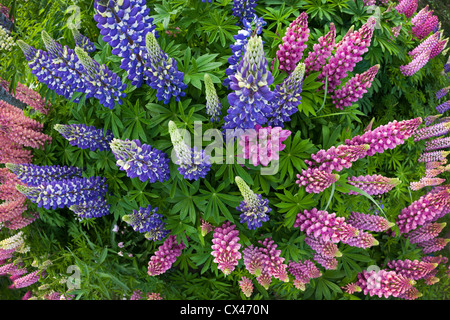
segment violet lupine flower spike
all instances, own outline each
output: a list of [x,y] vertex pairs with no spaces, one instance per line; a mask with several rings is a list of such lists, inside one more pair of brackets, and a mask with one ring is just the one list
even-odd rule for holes
[[[397,178],[390,178],[379,175],[365,175],[367,176],[350,177],[348,181],[349,184],[361,189],[370,195],[378,195],[383,194],[388,192],[401,183],[401,181]],[[357,195],[359,193],[350,190],[349,194]]]
[[112,109],[115,107],[115,101],[121,106],[123,103],[122,98],[126,97],[125,90],[127,86],[116,74],[109,70],[109,69],[105,64],[101,65],[89,56],[88,53],[81,48],[75,48],[75,52],[80,62],[84,68],[84,80],[86,84],[86,98],[94,97],[99,100],[100,104],[107,108]]
[[97,129],[93,126],[88,126],[84,124],[72,124],[68,125],[60,124],[54,125],[54,129],[60,133],[64,138],[68,140],[70,145],[75,146],[82,149],[89,149],[92,151],[100,150],[98,151],[111,150],[109,145],[113,138],[114,138],[112,132],[107,129],[105,134],[103,129]]
[[248,20],[252,18],[254,16],[255,12],[255,8],[257,4],[257,0],[234,0],[232,11],[232,14],[239,19],[239,20],[238,24],[242,24],[244,20],[244,19]]
[[334,23],[330,23],[330,31],[325,35],[319,38],[317,43],[313,45],[313,49],[309,53],[307,57],[304,61],[305,67],[305,75],[308,75],[313,72],[317,72],[321,71],[323,67],[327,62],[328,58],[330,57],[335,46],[336,31]]
[[268,205],[268,199],[263,199],[261,195],[254,193],[242,178],[236,175],[235,181],[244,199],[236,209],[241,212],[240,218],[241,218],[240,222],[247,224],[248,229],[253,230],[261,227],[263,223],[269,220],[269,216],[268,214],[272,209]]
[[145,233],[146,239],[150,235],[155,235],[159,236],[155,239],[151,239],[154,241],[158,241],[164,238],[168,235],[169,231],[165,229],[165,223],[163,220],[163,215],[158,213],[157,214],[158,209],[157,207],[153,208],[150,204],[145,208],[141,207],[137,210],[133,210],[131,214],[124,215],[122,218],[126,223],[132,227],[134,231],[141,233]]
[[371,86],[374,79],[381,65],[375,65],[363,73],[362,74],[358,74],[353,77],[342,87],[334,91],[331,97],[333,101],[337,108],[343,110],[343,107],[348,107],[357,101],[361,99]]
[[442,114],[446,111],[450,109],[450,100],[447,101],[435,107],[436,111],[440,113],[441,114]]
[[261,275],[264,268],[264,262],[265,256],[262,252],[259,247],[255,247],[254,245],[250,245],[243,250],[243,256],[244,264],[246,268],[249,272],[257,277]]
[[234,270],[238,263],[238,260],[241,259],[241,254],[239,250],[241,246],[238,242],[240,240],[239,236],[239,232],[236,228],[236,226],[229,221],[227,221],[220,227],[215,227],[212,241],[213,245],[211,246],[212,250],[211,254],[214,258],[213,262],[218,263],[218,268],[226,275],[228,275]]
[[381,232],[385,231],[389,229],[395,225],[395,223],[389,221],[383,217],[375,215],[366,214],[357,212],[352,212],[349,217],[347,217],[345,221],[349,224],[359,229],[377,232]]
[[285,259],[280,256],[282,250],[277,250],[277,245],[271,237],[270,237],[263,240],[259,240],[258,243],[261,244],[260,250],[265,257],[263,260],[263,269],[266,269],[269,275],[274,277],[282,281],[286,282],[290,281],[287,273],[287,269],[288,265],[284,263]]
[[153,33],[157,37],[158,35],[153,20],[149,15],[150,10],[146,4],[146,0],[95,0],[94,6],[95,12],[94,19],[96,22],[104,41],[112,47],[112,54],[122,58],[121,64],[121,68],[127,72],[127,77],[135,87],[140,87],[146,79],[144,72],[147,59],[146,37],[149,32]]
[[446,87],[445,87],[441,89],[435,93],[436,99],[438,100],[442,98],[447,95],[447,94],[450,90],[450,86]]
[[228,113],[224,118],[225,122],[223,129],[252,129],[258,124],[262,126],[267,122],[267,117],[271,114],[272,110],[270,103],[274,94],[269,88],[274,79],[271,73],[267,68],[267,61],[265,57],[262,40],[261,36],[252,36],[246,45],[246,50],[243,58],[240,62],[236,72],[230,76],[230,88],[234,91],[228,95],[228,99],[230,106]]
[[192,148],[188,146],[179,132],[177,126],[173,121],[169,121],[168,127],[171,140],[173,145],[173,149],[176,155],[177,159],[175,163],[179,166],[178,170],[182,176],[183,175],[185,179],[192,180],[197,180],[200,178],[204,178],[211,169],[211,164],[208,156],[203,149],[198,150],[196,146]]
[[220,101],[218,96],[213,82],[210,75],[206,73],[205,72],[204,78],[206,98],[206,112],[211,118],[210,117],[211,122],[218,121],[219,121],[219,117],[221,114],[222,104]]
[[446,224],[445,222],[441,223],[430,223],[423,225],[423,226],[411,231],[408,233],[406,235],[410,242],[410,243],[414,244],[415,243],[419,243],[427,241],[437,237],[444,228],[445,228]]
[[291,120],[291,116],[298,111],[298,107],[301,102],[301,96],[302,88],[305,72],[305,64],[299,63],[295,69],[290,74],[280,85],[277,85],[274,91],[274,96],[272,102],[272,113],[268,121],[268,126],[275,126],[284,127],[284,122],[287,122]]
[[42,184],[36,187],[29,187],[21,185],[16,186],[17,190],[23,194],[39,207],[43,207],[46,209],[52,209],[68,207],[92,200],[105,195],[107,191],[106,178],[94,177],[85,178],[73,177],[70,179],[65,179],[42,183]]
[[442,151],[434,151],[423,153],[420,155],[417,161],[419,162],[423,162],[427,163],[432,162],[440,162],[446,160],[446,158],[450,152],[450,151],[444,151],[440,150]]
[[361,135],[356,136],[351,139],[344,140],[346,145],[356,145],[369,144],[370,147],[367,151],[367,156],[372,156],[376,153],[381,153],[388,149],[392,149],[399,145],[403,144],[405,140],[412,136],[417,134],[417,128],[422,122],[422,118],[418,117],[413,119],[400,121],[401,122],[395,120],[385,125],[380,126],[372,130],[370,130]]
[[156,90],[156,96],[158,101],[162,101],[167,105],[170,101],[171,97],[175,97],[175,101],[179,101],[181,97],[185,96],[185,92],[183,92],[187,87],[187,85],[183,83],[184,76],[183,72],[178,71],[177,67],[177,63],[175,59],[169,57],[160,47],[153,32],[148,32],[146,38],[146,45],[148,56],[148,60],[146,64],[147,70],[144,72],[147,77],[147,83],[151,88]]
[[82,173],[81,169],[75,167],[61,166],[57,165],[51,166],[41,166],[30,164],[16,164],[8,163],[4,165],[12,172],[16,175],[18,179],[29,186],[35,187],[40,185],[43,183],[49,183],[55,180],[68,179],[75,177],[81,177]]
[[177,243],[176,236],[174,235],[169,235],[162,245],[158,249],[155,253],[150,259],[147,272],[149,276],[156,276],[164,273],[172,267],[176,260],[181,254],[181,252],[185,247],[184,242]]
[[121,170],[126,171],[128,177],[133,178],[138,177],[143,182],[149,179],[151,184],[157,181],[162,182],[167,181],[170,177],[169,164],[170,160],[167,155],[163,152],[146,144],[141,144],[140,140],[125,140],[113,139],[110,144],[110,147],[116,159],[116,163]]
[[288,266],[288,271],[296,278],[293,282],[294,286],[298,289],[304,291],[306,287],[304,286],[310,282],[310,280],[316,278],[320,277],[322,274],[320,271],[311,260],[306,260],[303,262],[297,262],[291,261]]
[[104,196],[100,196],[94,198],[90,200],[80,202],[69,207],[69,210],[73,212],[79,220],[94,218],[98,218],[110,214],[110,206],[107,202],[106,198]]
[[438,237],[422,242],[418,243],[418,246],[422,248],[423,253],[428,254],[435,252],[437,252],[443,250],[450,241],[450,239],[442,238],[443,237]]
[[279,69],[283,70],[289,74],[296,68],[297,64],[301,59],[303,55],[303,52],[307,47],[306,43],[308,39],[310,31],[308,27],[308,15],[306,11],[303,11],[289,26],[286,31],[281,43],[276,54],[279,61]]
[[432,125],[415,130],[413,134],[415,142],[426,139],[434,137],[439,137],[444,135],[450,132],[450,122],[441,122],[433,125]]
[[450,147],[450,137],[442,137],[444,138],[439,138],[431,140],[426,141],[425,143],[425,147],[424,151],[432,151],[440,149],[445,149]]
[[71,28],[71,29],[75,43],[76,46],[81,48],[85,51],[89,53],[96,51],[96,47],[95,46],[90,39],[82,34],[75,28]]

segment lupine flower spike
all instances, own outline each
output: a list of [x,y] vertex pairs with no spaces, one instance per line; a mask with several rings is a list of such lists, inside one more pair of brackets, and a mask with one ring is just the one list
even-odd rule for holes
[[196,146],[192,148],[185,142],[180,134],[176,125],[173,121],[169,121],[169,132],[171,140],[173,145],[173,149],[176,155],[177,159],[175,163],[178,165],[178,170],[186,179],[191,180],[197,180],[200,178],[204,178],[211,169],[211,164],[208,156],[203,149],[198,150]]
[[176,259],[181,255],[181,251],[185,248],[184,242],[178,243],[175,235],[169,235],[168,237],[151,258],[148,264],[148,275],[152,276],[156,276],[164,273],[171,268]]
[[82,149],[89,149],[92,151],[100,150],[98,151],[111,150],[109,145],[113,138],[112,132],[107,129],[105,134],[103,129],[98,129],[93,126],[88,126],[84,124],[71,124],[67,125],[63,124],[58,124],[54,126],[54,129],[60,133],[64,138],[68,140],[70,145],[75,146]]
[[215,87],[210,75],[206,73],[205,73],[204,77],[206,97],[206,112],[211,118],[211,122],[218,121],[219,121],[219,117],[221,114],[222,105],[217,94]]
[[241,217],[240,223],[246,223],[248,228],[251,230],[261,227],[263,223],[269,220],[269,216],[268,213],[272,210],[268,205],[268,200],[262,198],[261,194],[254,193],[242,178],[236,175],[235,180],[237,185],[244,199],[236,209],[241,212],[240,219]]
[[242,292],[247,298],[250,297],[253,291],[253,286],[252,281],[248,278],[244,276],[243,276],[239,282],[239,286],[240,286]]
[[214,262],[218,264],[218,268],[226,275],[228,275],[234,270],[238,263],[238,260],[241,259],[241,254],[239,250],[241,246],[238,242],[240,239],[238,230],[236,230],[236,225],[232,225],[230,221],[226,221],[221,227],[215,227],[212,241],[213,245],[211,247],[213,251],[211,253],[214,258]]
[[133,230],[137,232],[144,233],[146,238],[154,241],[158,241],[164,238],[168,235],[169,231],[165,227],[165,223],[163,220],[163,215],[158,213],[157,214],[158,209],[157,207],[153,208],[150,204],[145,208],[142,207],[137,210],[132,210],[134,211],[130,214],[125,215],[121,218],[134,229]]

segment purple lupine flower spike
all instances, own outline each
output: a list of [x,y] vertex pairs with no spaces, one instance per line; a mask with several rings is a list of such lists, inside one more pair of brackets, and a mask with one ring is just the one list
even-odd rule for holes
[[445,228],[446,224],[445,222],[441,223],[430,223],[423,225],[423,226],[411,231],[407,234],[406,235],[410,242],[411,243],[419,243],[427,241],[437,237],[444,228]]
[[276,54],[279,61],[279,69],[285,71],[289,74],[295,69],[298,63],[301,59],[303,55],[303,52],[307,47],[306,43],[308,39],[310,31],[308,27],[308,15],[306,11],[303,11],[289,26],[286,31],[281,43]]
[[170,269],[175,262],[177,258],[181,255],[181,251],[185,248],[184,242],[178,243],[175,235],[169,235],[162,245],[158,249],[155,253],[150,259],[147,272],[149,276],[156,276],[164,273]]
[[169,121],[169,132],[170,136],[177,159],[175,163],[179,166],[178,170],[186,179],[191,180],[197,180],[200,178],[204,178],[211,169],[211,164],[208,156],[203,149],[198,150],[196,146],[192,148],[187,145],[180,134],[176,125],[173,121]]
[[109,144],[113,138],[112,132],[107,129],[105,134],[103,129],[97,129],[93,126],[88,126],[84,124],[72,124],[68,125],[60,124],[54,125],[54,129],[60,133],[64,138],[68,140],[70,145],[83,149],[89,149],[92,151],[100,150],[98,151],[110,150]]
[[441,114],[442,114],[446,111],[450,109],[450,100],[447,101],[435,107],[436,111],[440,113]]
[[141,207],[137,210],[133,210],[131,214],[124,215],[122,219],[133,228],[134,231],[141,233],[145,233],[145,238],[151,238],[150,235],[157,235],[157,238],[152,238],[153,241],[158,241],[167,236],[169,232],[165,227],[165,223],[163,220],[163,215],[158,213],[157,214],[158,209],[157,207],[153,208],[150,204],[145,208]]
[[[390,178],[379,175],[365,175],[367,176],[349,177],[348,183],[364,191],[370,195],[378,195],[383,194],[388,192],[401,183],[401,181],[397,178]],[[349,194],[353,194],[355,195],[359,193],[350,190]]]
[[248,229],[253,230],[261,227],[263,223],[269,220],[269,216],[268,214],[272,209],[268,205],[268,199],[263,199],[261,195],[254,193],[242,178],[236,175],[235,180],[237,185],[244,199],[236,209],[241,212],[240,218],[241,218],[240,222],[247,224]]
[[422,248],[422,251],[426,254],[437,252],[443,250],[450,241],[450,239],[442,238],[443,237],[438,237],[422,242],[418,243],[418,246]]
[[144,73],[147,60],[146,35],[151,32],[157,37],[156,27],[153,23],[153,18],[149,17],[150,10],[147,5],[145,0],[95,0],[94,6],[95,12],[94,19],[97,23],[102,39],[112,47],[111,53],[121,58],[121,68],[127,72],[127,77],[135,87],[140,87],[147,79]]
[[423,51],[414,58],[411,62],[406,65],[401,65],[400,68],[401,73],[405,76],[411,76],[418,72],[421,69],[427,64],[430,58],[431,50],[432,49],[428,49]]
[[169,163],[170,160],[166,154],[161,151],[146,144],[141,144],[140,140],[125,140],[113,139],[110,144],[110,147],[116,159],[116,163],[121,170],[126,171],[128,177],[133,178],[138,177],[143,182],[149,179],[151,183],[157,182],[155,181],[163,182],[168,180],[170,176]]
[[244,264],[247,270],[252,274],[258,276],[260,276],[264,267],[264,261],[265,257],[259,247],[256,247],[252,245],[250,245],[243,250],[243,256]]
[[439,123],[418,129],[413,133],[415,143],[417,141],[418,141],[434,137],[439,137],[444,135],[450,132],[450,122],[439,122]]
[[90,200],[81,202],[70,206],[69,209],[76,215],[79,220],[101,217],[110,214],[110,206],[107,202],[106,198],[104,196],[100,196]]
[[265,270],[267,268],[268,273],[275,278],[285,282],[289,282],[289,279],[286,268],[289,266],[283,262],[286,260],[282,257],[280,257],[281,251],[276,249],[277,245],[271,237],[261,240],[257,242],[263,246],[260,249],[263,254],[265,255],[265,259],[263,261]]
[[81,177],[82,173],[81,169],[75,167],[61,166],[57,165],[51,166],[41,166],[30,164],[17,164],[7,163],[4,165],[16,175],[18,179],[29,186],[35,187],[40,185],[45,182],[49,183],[56,180],[67,179],[74,177]]
[[272,102],[272,108],[273,110],[268,121],[268,126],[277,126],[284,127],[284,122],[287,122],[291,120],[291,116],[298,111],[298,107],[301,102],[301,95],[303,82],[305,71],[305,66],[303,63],[299,63],[295,69],[290,74],[280,85],[277,85],[274,91],[274,96]]
[[147,84],[153,89],[157,90],[156,96],[159,101],[163,101],[167,105],[170,101],[171,97],[175,97],[175,101],[179,101],[181,97],[186,96],[184,91],[187,87],[187,85],[183,83],[184,76],[183,72],[178,71],[177,67],[177,63],[175,59],[169,57],[160,47],[153,32],[148,32],[146,38],[146,45],[148,56],[148,60],[146,64],[147,70],[144,72],[147,77]]
[[230,221],[226,221],[221,227],[217,227],[214,229],[214,233],[212,241],[213,245],[211,247],[213,251],[211,253],[214,258],[214,262],[218,264],[218,269],[222,270],[225,275],[229,275],[234,269],[237,265],[240,258],[241,260],[241,254],[239,250],[241,246],[238,242],[240,240],[239,235],[239,231],[235,229],[236,225],[232,225]]
[[306,260],[303,262],[299,261],[299,262],[290,261],[288,267],[288,271],[296,278],[293,282],[295,287],[303,291],[305,290],[305,285],[310,283],[311,279],[320,277],[322,275],[320,271],[311,260]]
[[308,75],[313,72],[317,72],[321,71],[323,67],[327,62],[328,58],[330,57],[335,46],[336,31],[334,23],[330,23],[330,31],[325,35],[319,38],[317,43],[313,45],[313,50],[309,52],[307,57],[304,62],[305,66],[305,75]]
[[242,24],[244,19],[250,20],[254,15],[255,13],[255,8],[257,4],[257,0],[234,0],[232,11],[232,14],[239,19],[239,24]]
[[438,100],[444,97],[450,90],[450,86],[446,87],[445,87],[441,89],[435,93],[436,99],[438,99]]
[[228,113],[224,118],[225,122],[223,129],[252,129],[258,124],[262,126],[267,122],[267,117],[271,114],[272,110],[270,103],[273,97],[273,92],[268,88],[274,79],[271,73],[267,68],[267,62],[263,48],[262,40],[260,36],[252,36],[246,45],[246,50],[243,58],[234,74],[230,76],[230,88],[235,92],[228,94],[228,99],[230,106]]
[[346,222],[356,228],[369,231],[380,232],[385,231],[389,229],[395,225],[394,223],[389,221],[383,217],[374,215],[367,214],[356,212],[352,212],[349,217],[346,218]]

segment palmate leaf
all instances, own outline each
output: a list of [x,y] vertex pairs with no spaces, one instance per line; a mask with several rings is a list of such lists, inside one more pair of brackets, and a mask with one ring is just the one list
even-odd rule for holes
[[235,24],[235,18],[229,14],[229,16],[221,14],[216,8],[215,10],[211,11],[208,17],[200,22],[201,30],[205,32],[208,36],[208,45],[216,42],[219,38],[221,46],[226,47],[227,41],[235,42],[233,36],[237,33],[240,28]]
[[124,126],[126,128],[121,138],[124,139],[128,139],[132,140],[137,139],[144,143],[148,142],[147,141],[147,137],[145,127],[150,124],[150,120],[146,118],[146,113],[140,106],[140,102],[141,101],[137,100],[134,106],[127,100],[127,105],[122,107],[122,112],[121,114]]
[[301,212],[305,209],[309,209],[313,207],[317,204],[317,200],[313,196],[312,194],[306,194],[305,188],[299,188],[297,193],[294,196],[289,190],[285,189],[283,194],[281,193],[275,193],[275,195],[282,201],[273,205],[280,209],[276,210],[280,213],[285,213],[284,220],[284,226],[291,228],[295,221],[296,215]]
[[240,201],[241,201],[240,197],[220,192],[229,184],[224,182],[219,185],[216,189],[206,180],[203,181],[208,190],[200,189],[200,193],[204,195],[199,199],[206,201],[207,203],[206,207],[203,214],[203,218],[207,220],[212,217],[216,223],[220,223],[223,219],[219,216],[222,216],[226,219],[234,223],[234,219],[230,211],[226,206],[234,208],[238,206]]

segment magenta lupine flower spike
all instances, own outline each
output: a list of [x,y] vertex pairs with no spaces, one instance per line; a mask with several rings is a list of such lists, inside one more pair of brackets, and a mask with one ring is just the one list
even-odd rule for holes
[[418,247],[422,247],[423,253],[427,254],[439,251],[445,248],[445,247],[450,241],[450,239],[447,239],[440,237],[436,238],[435,238],[422,242],[418,243]]
[[424,163],[433,162],[440,162],[446,159],[447,155],[450,154],[450,151],[432,151],[430,152],[422,153],[419,157],[417,161],[420,162],[426,162]]
[[301,261],[297,262],[291,261],[288,266],[288,271],[296,278],[293,282],[295,287],[303,291],[305,290],[305,285],[309,283],[311,279],[319,277],[322,275],[320,271],[311,260],[306,260],[302,263]]
[[[435,186],[441,184],[446,181],[444,178],[437,178],[427,177],[423,177],[417,182],[410,182],[410,189],[416,191],[428,186]],[[428,171],[430,170],[426,170],[426,174],[429,175]],[[441,172],[443,172],[442,169]]]
[[372,156],[376,153],[382,153],[388,149],[392,149],[399,145],[403,144],[407,139],[417,132],[416,130],[422,122],[422,117],[401,121],[400,122],[395,120],[385,125],[380,126],[361,135],[345,140],[345,145],[356,145],[369,144],[369,150],[367,150],[367,156]]
[[420,25],[426,21],[428,15],[429,9],[429,5],[427,5],[419,11],[415,16],[411,18],[411,24],[414,26]]
[[441,114],[450,109],[450,100],[447,101],[435,107],[436,111],[440,113]]
[[413,287],[407,289],[404,293],[399,295],[398,298],[399,298],[407,300],[414,300],[422,296],[423,296],[423,294],[419,292],[417,288]]
[[45,271],[41,270],[37,270],[32,272],[27,274],[27,275],[21,277],[14,280],[12,286],[16,289],[27,287],[35,283],[41,279],[46,274]]
[[430,59],[431,49],[429,49],[423,51],[414,58],[411,62],[406,65],[401,65],[400,68],[401,73],[405,76],[412,76],[428,63],[429,59]]
[[243,294],[247,297],[250,297],[252,294],[253,290],[253,286],[252,281],[248,278],[244,276],[243,276],[239,282],[239,285],[241,289]]
[[347,244],[351,246],[365,249],[369,248],[373,246],[377,246],[379,244],[378,240],[375,239],[373,235],[369,233],[364,231],[360,231],[355,237],[351,237],[345,240],[341,240],[342,242]]
[[[391,178],[385,177],[381,175],[365,175],[367,176],[350,177],[348,181],[349,184],[361,189],[370,195],[378,195],[383,194],[388,192],[401,183],[401,181],[397,178]],[[350,190],[349,194],[353,194],[355,195],[359,193]]]
[[262,198],[261,194],[257,194],[251,190],[251,189],[241,177],[237,176],[236,175],[235,180],[237,185],[244,199],[236,209],[241,212],[240,219],[240,223],[246,223],[248,228],[251,230],[261,227],[263,223],[269,220],[269,216],[268,213],[272,210],[268,205],[268,199]]
[[361,292],[362,290],[360,286],[359,286],[355,283],[350,283],[342,287],[343,290],[349,294],[352,294],[356,292]]
[[433,137],[439,137],[444,135],[450,132],[450,122],[441,122],[436,124],[425,127],[418,129],[413,133],[414,139],[414,141],[418,141],[426,139]]
[[340,171],[344,168],[350,168],[354,162],[365,157],[370,147],[370,144],[363,144],[359,145],[355,145],[351,146],[347,145],[340,145],[336,147],[332,146],[327,150],[320,150],[316,153],[311,155],[311,161],[305,159],[305,163],[312,167],[316,167],[320,170],[329,173],[333,171]]
[[300,187],[305,185],[306,192],[311,193],[319,193],[323,191],[329,187],[338,180],[340,176],[337,174],[328,173],[317,168],[309,168],[303,170],[301,175],[297,173],[297,178],[296,183]]
[[448,205],[450,197],[450,190],[445,189],[437,192],[430,192],[416,200],[407,207],[403,209],[397,217],[396,223],[399,228],[401,233],[408,233],[408,232],[435,220],[441,217],[442,212],[446,212],[445,210]]
[[162,245],[158,249],[155,253],[150,259],[148,266],[148,275],[153,276],[159,275],[164,273],[171,268],[176,259],[181,255],[181,251],[185,248],[184,242],[177,243],[176,236],[174,235],[169,235]]
[[445,87],[441,89],[435,93],[436,99],[438,100],[444,97],[450,90],[450,86],[446,87]]
[[442,137],[444,138],[439,138],[431,140],[425,142],[425,147],[424,151],[432,151],[440,149],[445,149],[450,147],[450,137]]
[[406,260],[391,260],[387,262],[387,267],[393,270],[398,274],[414,280],[418,280],[423,278],[438,266],[438,263],[422,262],[424,261],[404,259]]
[[409,19],[415,11],[415,8],[412,13],[409,12],[413,9],[410,9],[410,8],[415,6],[417,9],[417,0],[401,0],[395,8],[400,14],[405,14]]
[[304,62],[305,66],[305,75],[308,75],[313,72],[317,72],[321,71],[323,67],[327,62],[328,58],[330,57],[335,46],[336,31],[334,23],[330,23],[330,31],[325,35],[319,38],[317,43],[313,45],[313,49],[309,53],[307,57]]
[[383,297],[387,298],[391,296],[398,297],[403,294],[409,289],[416,283],[414,280],[410,279],[398,274],[394,271],[381,270],[377,271],[375,270],[369,271],[363,270],[363,272],[357,274],[358,280],[354,283],[361,288],[364,295]]
[[213,245],[210,247],[214,250],[211,253],[214,258],[213,262],[218,263],[218,269],[222,270],[225,275],[229,275],[234,269],[237,265],[240,258],[241,260],[241,254],[239,250],[241,246],[238,242],[240,240],[239,235],[239,231],[235,229],[236,225],[232,225],[230,221],[226,221],[221,227],[215,227],[212,241]]
[[336,50],[333,56],[330,57],[327,64],[323,68],[321,73],[318,78],[320,80],[325,84],[325,79],[328,75],[328,91],[331,92],[341,84],[341,80],[347,76],[347,72],[351,72],[358,62],[362,60],[362,55],[368,51],[373,34],[376,22],[374,18],[371,17],[359,30],[349,33],[343,38],[341,42],[336,45]]
[[319,264],[327,270],[336,270],[338,265],[338,262],[336,258],[333,258],[325,257],[317,253],[315,255],[314,253],[313,259]]
[[303,51],[306,49],[307,45],[306,43],[308,39],[310,31],[308,27],[308,14],[304,10],[288,27],[277,52],[276,51],[276,55],[279,61],[279,69],[287,72],[288,73],[292,72],[296,67],[298,62],[300,61],[303,55]]
[[374,79],[380,67],[379,64],[372,67],[363,73],[362,74],[358,74],[353,77],[344,85],[339,89],[335,90],[331,96],[336,107],[337,108],[343,110],[344,107],[348,107],[357,101],[361,99],[371,86]]
[[[408,55],[412,58],[410,59],[414,59],[419,55],[425,51],[434,49],[438,43],[440,37],[440,33],[435,33],[422,42],[412,50],[408,52]],[[431,56],[431,51],[430,54]]]
[[306,210],[297,214],[296,219],[294,223],[294,228],[299,227],[301,231],[305,231],[307,235],[311,235],[315,238],[321,238],[325,241],[331,241],[335,243],[339,242],[341,240],[340,235],[337,231],[345,222],[345,218],[341,217],[336,217],[335,213],[330,214],[326,211],[318,210],[314,208],[310,210]]
[[265,288],[267,290],[269,287],[272,281],[272,276],[268,271],[267,269],[263,269],[261,275],[257,276],[257,278],[256,278],[259,284]]
[[200,229],[201,227],[201,233],[204,238],[209,232],[213,231],[213,226],[208,222],[202,219],[201,220],[201,224]]
[[359,229],[377,232],[382,232],[387,230],[394,226],[395,224],[380,216],[367,214],[356,212],[352,212],[349,217],[347,217],[345,221],[349,224]]
[[260,276],[264,267],[264,262],[265,256],[262,252],[259,247],[256,247],[252,245],[250,245],[243,250],[243,256],[244,264],[247,270],[252,274],[258,276]]
[[239,155],[241,157],[245,159],[250,159],[254,166],[262,165],[267,167],[272,160],[279,160],[279,152],[283,150],[286,146],[281,143],[291,135],[291,131],[282,129],[281,127],[261,127],[260,125],[256,125],[254,130],[246,130],[239,138],[239,143],[243,150],[243,154]]
[[424,242],[432,239],[437,237],[444,228],[445,228],[446,224],[445,222],[441,223],[429,223],[421,227],[414,230],[413,230],[406,235],[409,240],[411,244],[417,243]]
[[396,39],[398,37],[402,28],[402,24],[399,25],[391,28],[391,30],[393,35]]
[[289,279],[286,268],[289,266],[284,263],[284,258],[280,256],[282,250],[276,250],[277,246],[270,236],[262,241],[261,240],[257,241],[263,246],[260,249],[263,254],[265,255],[265,259],[263,261],[264,265],[262,266],[268,271],[270,275],[282,281],[287,282],[289,281]]
[[426,37],[434,30],[439,26],[439,19],[435,14],[434,16],[433,11],[429,11],[427,14],[426,20],[422,23],[414,26],[412,28],[412,34],[418,38],[420,40],[425,38]]
[[309,245],[314,251],[324,257],[329,258],[339,257],[343,255],[342,254],[339,250],[336,244],[330,241],[325,241],[321,238],[315,238],[311,236],[307,236],[305,239],[305,243]]
[[435,57],[441,53],[447,46],[449,39],[447,38],[438,42],[433,48],[430,54],[430,59],[434,58]]

